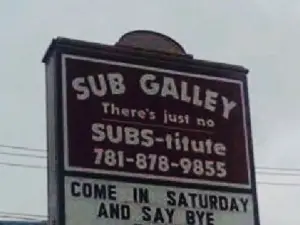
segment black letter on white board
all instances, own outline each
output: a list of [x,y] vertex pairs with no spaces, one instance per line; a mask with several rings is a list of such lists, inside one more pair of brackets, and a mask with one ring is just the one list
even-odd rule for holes
[[149,194],[147,189],[143,188],[133,188],[133,199],[135,203],[149,203]]

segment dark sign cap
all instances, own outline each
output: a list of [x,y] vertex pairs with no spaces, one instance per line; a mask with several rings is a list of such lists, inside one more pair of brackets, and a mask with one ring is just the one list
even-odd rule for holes
[[157,60],[172,60],[193,66],[199,66],[234,71],[246,74],[248,73],[248,69],[240,65],[231,64],[212,61],[199,59],[194,59],[192,55],[186,53],[183,47],[177,42],[171,38],[163,34],[152,31],[144,30],[137,30],[128,32],[121,36],[117,42],[113,45],[109,45],[62,37],[53,38],[43,57],[42,62],[46,63],[53,53],[59,49],[63,52],[63,49],[72,49],[83,50],[94,52],[99,52],[111,54],[112,53],[138,57],[147,57],[154,58]]
[[146,30],[134,30],[136,31],[131,31],[124,34],[115,45],[118,46],[128,46],[130,47],[143,49],[153,51],[163,52],[171,54],[182,55],[187,55],[183,47],[176,41],[170,37],[166,35],[157,32]]

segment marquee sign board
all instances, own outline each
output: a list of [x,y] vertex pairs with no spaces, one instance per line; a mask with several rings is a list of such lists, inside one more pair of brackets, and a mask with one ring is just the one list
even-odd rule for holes
[[[151,224],[201,224],[205,225],[222,224],[243,224],[247,225],[254,224],[253,217],[253,200],[251,194],[240,194],[226,193],[215,191],[202,191],[195,189],[188,189],[137,184],[115,182],[111,182],[103,180],[99,181],[91,179],[83,178],[66,177],[65,181],[66,187],[66,197],[68,200],[66,206],[66,221],[75,221],[79,224],[83,224],[98,225],[101,218],[104,224],[114,225]],[[138,190],[145,190],[147,195],[144,202],[137,202],[137,196]],[[108,190],[105,196],[104,190]],[[112,221],[111,217],[117,218]]]
[[125,48],[99,45],[66,39],[56,39],[45,57],[47,84],[49,171],[49,214],[52,221],[63,225],[88,223],[97,224],[137,225],[142,224],[183,224],[226,225],[233,224],[258,225],[258,216],[252,148],[246,74],[246,70],[239,67],[160,55],[148,55],[144,52],[131,51]]

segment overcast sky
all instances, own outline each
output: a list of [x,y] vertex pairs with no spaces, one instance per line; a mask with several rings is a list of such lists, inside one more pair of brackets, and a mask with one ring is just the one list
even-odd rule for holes
[[[243,65],[250,69],[249,86],[256,167],[267,167],[299,168],[300,110],[299,68],[300,12],[300,1],[292,0],[258,0],[246,1],[242,0],[216,1],[207,0],[171,1],[95,0],[55,0],[50,1],[32,0],[22,1],[0,0],[0,104],[0,144],[46,149],[45,106],[45,82],[44,66],[41,62],[41,58],[53,37],[61,36],[109,44],[114,44],[123,33],[136,29],[149,29],[167,34],[182,44],[188,52],[196,58],[212,60]],[[30,169],[0,165],[1,184],[0,189],[0,211],[47,215],[46,183],[46,169]],[[258,184],[259,205],[262,225],[299,224],[300,186],[288,186],[262,184]],[[268,176],[258,173],[257,180],[261,182],[294,183],[300,182],[299,177],[275,176]],[[20,158],[0,155],[0,162],[46,165],[44,159]],[[0,151],[19,153],[30,153],[22,150],[14,151],[8,148],[1,148]]]

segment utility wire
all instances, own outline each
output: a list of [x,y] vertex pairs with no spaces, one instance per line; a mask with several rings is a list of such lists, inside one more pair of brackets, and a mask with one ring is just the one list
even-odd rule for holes
[[[15,153],[7,152],[0,151],[0,155],[17,156],[23,157],[38,158],[46,159],[47,157],[48,156],[43,156],[39,155],[31,154]],[[289,173],[284,171],[284,173],[279,172],[261,171],[257,171],[258,174],[270,175],[283,176],[300,176],[300,174],[294,173]],[[285,171],[289,171],[291,170],[287,170]],[[4,163],[3,161],[2,163]]]
[[47,217],[45,216],[29,214],[19,213],[4,212],[0,212],[0,218],[16,219],[21,220],[32,221],[39,222],[47,220]]
[[36,214],[22,213],[17,213],[4,211],[0,211],[0,214],[2,214],[14,216],[14,215],[19,216],[34,217],[47,218],[47,216],[45,215]]
[[33,222],[40,221],[39,219],[30,218],[26,217],[15,216],[5,215],[1,215],[0,213],[0,218],[11,219],[13,219],[24,220]]
[[[299,177],[300,175],[300,173],[290,173],[284,172],[282,173],[278,172],[260,171],[255,172],[258,174],[265,175],[282,176],[292,176]],[[0,162],[0,165],[13,166],[25,167],[32,168],[39,168],[43,169],[48,167],[45,166],[43,166],[28,164],[23,164],[4,162]],[[39,158],[48,158],[45,156],[36,155],[28,154],[10,153],[8,152],[0,152],[0,155],[18,156],[22,157]]]
[[0,165],[9,166],[15,167],[28,168],[41,169],[45,169],[48,167],[44,166],[36,165],[28,164],[14,163],[4,162],[0,162]]
[[[255,173],[263,175],[288,176],[300,176],[300,174],[298,173],[290,173],[293,172],[300,172],[300,168],[287,168],[265,167],[258,167],[255,169],[259,170]],[[0,165],[18,167],[25,168],[44,169],[48,168],[46,166],[27,164],[16,163],[4,162],[0,162]],[[42,152],[46,152],[46,150],[42,149],[26,147],[10,145],[6,145],[0,144],[0,147],[27,151]],[[6,152],[0,151],[0,155],[18,156],[22,157],[43,158],[47,158],[47,156],[44,156],[33,154],[16,153]],[[261,184],[269,185],[286,186],[300,186],[300,183],[285,183],[269,182],[259,181],[256,183]],[[272,171],[258,171],[260,170],[274,170]]]
[[[290,173],[293,172],[300,172],[300,168],[299,170],[297,169],[281,168],[263,167],[260,167],[256,168],[258,174],[270,175],[283,176],[300,176],[300,174],[298,173]],[[0,151],[0,155],[17,156],[24,157],[37,158],[46,159],[47,157],[47,156],[32,154],[17,153],[4,151]],[[20,147],[17,148],[26,151],[29,149],[25,148],[23,149]],[[274,170],[272,171],[259,171],[261,170]],[[274,171],[278,171],[278,172],[276,172]],[[279,171],[283,171],[281,172],[279,172]],[[1,162],[4,163],[6,162]],[[1,148],[1,144],[0,146]]]
[[258,184],[273,186],[289,186],[300,187],[300,183],[286,183],[282,182],[284,183],[278,182],[270,182],[260,181],[255,182]]
[[[0,144],[0,149],[1,147],[6,148],[8,148],[22,150],[28,151],[41,152],[47,153],[46,149],[38,148],[27,147],[11,145]],[[273,170],[290,171],[299,171],[300,173],[300,168],[289,168],[271,167],[256,167],[256,169],[261,170],[261,169],[266,170]],[[46,158],[46,156],[41,156],[41,158]],[[32,156],[35,157],[35,156],[36,155]],[[13,154],[12,152],[11,154]],[[38,157],[40,157],[39,155]]]
[[0,147],[14,149],[24,150],[36,152],[46,152],[46,150],[44,149],[36,148],[26,147],[20,146],[8,145],[0,144]]
[[[47,153],[46,149],[38,148],[25,147],[21,146],[10,145],[0,144],[0,148],[7,148],[19,150],[29,151],[38,152],[42,152]],[[272,167],[256,167],[257,170],[269,170],[286,171],[295,171],[300,172],[300,168],[290,168]],[[47,158],[47,156],[38,156],[38,158]],[[13,154],[15,153],[11,153],[11,155]],[[31,157],[35,157],[35,154],[34,156]],[[15,154],[17,154],[16,152]]]
[[285,171],[295,171],[300,172],[300,168],[287,168],[273,167],[255,167],[259,170],[261,170],[261,169],[266,170],[270,170]]
[[[25,164],[9,163],[4,162],[0,162],[0,165],[11,166],[25,168],[44,169],[43,170],[47,168],[46,166],[33,165]],[[262,181],[258,181],[255,183],[263,185],[280,186],[295,186],[300,187],[300,183],[287,183],[271,182]]]
[[277,172],[261,171],[256,171],[256,174],[266,175],[279,176],[293,176],[300,177],[300,173],[296,173],[294,172],[292,173],[283,171],[281,172]]
[[0,155],[16,156],[24,157],[37,158],[45,158],[43,159],[47,158],[46,156],[31,154],[16,153],[6,152],[0,151]]

